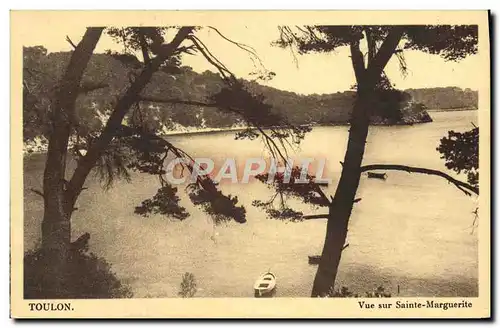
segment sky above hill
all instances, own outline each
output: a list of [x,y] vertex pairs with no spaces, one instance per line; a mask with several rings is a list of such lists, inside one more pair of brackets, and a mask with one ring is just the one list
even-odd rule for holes
[[[310,54],[294,57],[289,50],[271,46],[271,42],[279,37],[276,25],[266,22],[250,25],[243,21],[241,25],[217,27],[224,35],[233,40],[254,47],[266,68],[277,74],[270,82],[262,83],[276,88],[304,94],[341,92],[350,89],[355,81],[347,46],[340,48],[334,52],[326,54]],[[480,63],[478,56],[470,56],[459,62],[445,62],[441,57],[416,51],[406,51],[405,56],[409,71],[407,76],[403,77],[399,69],[398,61],[394,56],[386,68],[386,73],[398,89],[454,86],[477,90],[470,77],[476,75]],[[50,24],[36,25],[36,29],[28,28],[19,31],[24,46],[43,45],[49,52],[70,51],[73,47],[65,40],[68,35],[75,43],[79,42],[85,31],[84,25],[77,22],[71,26],[57,27]],[[213,30],[205,29],[195,33],[217,57],[238,77],[251,78],[248,74],[256,69],[248,54],[222,38]],[[191,66],[195,71],[202,72],[206,70],[217,71],[200,55],[183,57],[183,65]],[[123,50],[122,46],[116,43],[107,35],[103,34],[95,52],[103,52],[108,49],[119,51]]]

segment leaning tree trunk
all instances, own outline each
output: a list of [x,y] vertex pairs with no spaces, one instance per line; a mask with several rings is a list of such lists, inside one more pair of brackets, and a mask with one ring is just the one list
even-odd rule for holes
[[361,168],[369,125],[370,111],[376,85],[387,63],[394,53],[400,41],[404,31],[401,26],[394,26],[388,34],[376,53],[376,47],[369,28],[365,30],[368,41],[368,62],[365,68],[364,56],[360,50],[359,40],[351,40],[350,45],[351,59],[357,83],[357,95],[352,114],[348,143],[340,179],[335,195],[330,205],[325,240],[321,258],[313,285],[311,297],[326,296],[334,287],[342,252],[348,232],[348,225],[361,175]]
[[43,276],[43,296],[47,298],[56,298],[64,296],[63,276],[68,255],[68,247],[70,243],[71,231],[71,227],[70,220],[71,214],[65,201],[64,192],[64,176],[66,160],[66,153],[67,141],[64,136],[65,132],[56,129],[49,140],[49,146],[43,183],[44,185],[44,214],[42,224],[42,248],[45,268]]
[[313,286],[312,297],[325,296],[334,286],[342,251],[346,240],[348,229],[348,224],[355,198],[356,193],[359,183],[361,173],[360,169],[364,153],[369,124],[369,117],[366,100],[369,94],[358,94],[353,110],[349,135],[349,139],[339,183],[334,197],[330,206],[325,240],[320,262]]
[[71,235],[71,224],[70,220],[74,203],[71,197],[68,198],[65,178],[67,149],[73,121],[76,100],[80,91],[81,79],[102,32],[103,28],[88,28],[82,40],[74,50],[56,95],[50,132],[48,150],[43,182],[44,208],[44,214],[42,224],[42,250],[45,261],[45,271],[43,277],[43,296],[47,298],[56,298],[65,297],[64,278]]
[[130,107],[140,99],[139,95],[150,80],[153,74],[177,49],[193,30],[193,26],[183,26],[171,42],[163,46],[159,54],[147,64],[139,75],[125,93],[118,101],[102,132],[85,156],[81,158],[70,180],[65,180],[65,168],[67,149],[75,103],[79,90],[80,80],[102,32],[103,28],[88,28],[84,37],[72,56],[58,93],[53,124],[53,130],[49,139],[49,145],[47,163],[44,175],[44,188],[45,208],[44,219],[42,225],[42,248],[50,262],[47,266],[44,284],[48,289],[47,293],[53,298],[65,297],[64,292],[64,275],[70,243],[71,233],[71,214],[77,199],[81,192],[85,181],[100,155],[110,143]]

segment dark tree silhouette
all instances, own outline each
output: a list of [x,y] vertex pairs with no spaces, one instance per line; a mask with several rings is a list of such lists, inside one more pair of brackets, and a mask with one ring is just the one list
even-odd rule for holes
[[[442,56],[445,60],[459,60],[477,52],[478,26],[451,26],[447,25],[431,26],[327,26],[279,27],[280,37],[276,44],[282,47],[287,47],[302,54],[313,52],[330,52],[340,47],[347,46],[350,50],[351,60],[356,80],[356,99],[354,103],[350,123],[348,142],[341,175],[335,194],[328,205],[327,228],[324,245],[312,292],[313,297],[327,295],[334,287],[342,252],[347,235],[352,206],[357,202],[356,195],[362,171],[374,169],[392,169],[431,174],[446,177],[439,173],[420,168],[413,168],[402,165],[386,165],[362,166],[370,118],[379,95],[380,86],[386,78],[384,71],[386,64],[394,56],[399,60],[401,72],[405,74],[407,67],[404,58],[404,50],[417,50]],[[366,44],[366,54],[362,53],[361,42]],[[460,184],[454,184],[463,191],[465,187]],[[467,192],[476,190],[471,185]]]
[[[182,220],[189,214],[179,205],[176,191],[165,178],[164,164],[168,157],[186,159],[185,168],[190,171],[199,169],[189,155],[158,135],[155,127],[148,125],[141,118],[144,112],[156,110],[151,106],[141,106],[145,103],[175,103],[180,100],[171,97],[159,98],[150,87],[150,81],[164,74],[175,74],[182,54],[199,53],[217,69],[226,87],[205,102],[198,102],[195,106],[211,107],[241,116],[251,134],[242,133],[240,137],[262,138],[272,154],[278,156],[289,141],[299,142],[310,128],[293,126],[280,116],[271,113],[270,106],[262,104],[262,96],[250,93],[232,73],[218,60],[195,34],[197,27],[141,28],[109,29],[108,33],[122,41],[125,47],[125,54],[110,54],[129,66],[128,81],[119,85],[112,67],[105,64],[99,67],[99,61],[88,67],[104,27],[89,28],[77,46],[68,38],[74,48],[69,61],[55,89],[39,86],[45,91],[38,101],[29,97],[33,93],[25,86],[25,99],[27,107],[47,109],[48,129],[42,129],[48,140],[48,150],[43,182],[43,192],[35,191],[44,198],[44,215],[42,223],[42,256],[46,261],[40,296],[47,298],[67,298],[66,282],[71,240],[71,217],[88,176],[93,170],[97,171],[109,187],[115,178],[130,178],[129,169],[157,175],[160,183],[157,195],[138,206],[135,212],[145,215],[150,212],[166,214]],[[190,197],[195,204],[200,206],[217,221],[234,219],[239,222],[246,222],[245,209],[237,204],[238,198],[222,194],[212,180],[202,174],[190,187]],[[82,102],[88,108],[100,107],[108,117],[106,123],[89,128],[79,112]],[[73,152],[77,162],[76,167],[67,180],[66,159],[68,155],[68,146],[71,138],[75,139]],[[95,70],[95,75],[104,74],[104,80],[89,86],[82,80],[87,69]],[[144,62],[137,61],[130,50],[141,49]],[[234,43],[240,48],[244,49],[247,55],[256,56],[252,50],[238,43]],[[165,35],[167,31],[173,34],[168,43]],[[263,126],[281,126],[264,131]],[[262,77],[271,74],[262,69]],[[219,30],[215,31],[228,40]],[[39,80],[43,83],[43,73]]]
[[470,184],[477,187],[479,182],[479,127],[474,127],[473,129],[462,133],[453,131],[448,131],[448,137],[443,137],[437,150],[442,154],[441,158],[445,159],[445,164],[447,168],[453,170],[458,173],[466,172],[467,173],[469,185]]
[[44,214],[42,225],[42,247],[48,260],[46,264],[46,271],[44,276],[45,296],[49,298],[56,298],[65,294],[60,287],[64,285],[63,276],[68,262],[71,226],[70,218],[76,201],[75,190],[68,188],[68,184],[65,179],[66,157],[75,103],[79,93],[80,82],[88,62],[102,33],[103,28],[88,28],[81,42],[76,47],[67,69],[55,94],[53,114],[49,135],[48,151],[43,180]]

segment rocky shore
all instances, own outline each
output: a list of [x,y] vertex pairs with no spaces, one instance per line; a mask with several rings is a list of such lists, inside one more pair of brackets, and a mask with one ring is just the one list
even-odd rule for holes
[[[224,128],[210,128],[188,127],[179,126],[169,130],[161,132],[161,136],[165,136],[184,135],[204,133],[213,133],[235,131],[240,131],[246,128],[243,126],[236,126]],[[371,125],[383,125],[387,126],[394,125],[409,125],[432,122],[432,119],[426,111],[419,112],[409,115],[403,117],[403,121],[389,124],[388,122],[382,120],[378,121],[373,121]],[[48,143],[47,139],[42,136],[38,136],[33,139],[23,142],[23,154],[26,155],[37,153],[42,153],[47,151]],[[313,125],[316,126],[347,126],[349,122],[339,122],[337,123]],[[70,138],[69,147],[73,146],[75,141]]]

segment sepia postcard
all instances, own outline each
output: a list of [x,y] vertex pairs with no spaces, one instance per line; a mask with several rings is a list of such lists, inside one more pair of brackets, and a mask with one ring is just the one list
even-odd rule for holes
[[11,318],[491,318],[490,207],[490,34],[489,11],[11,11]]

